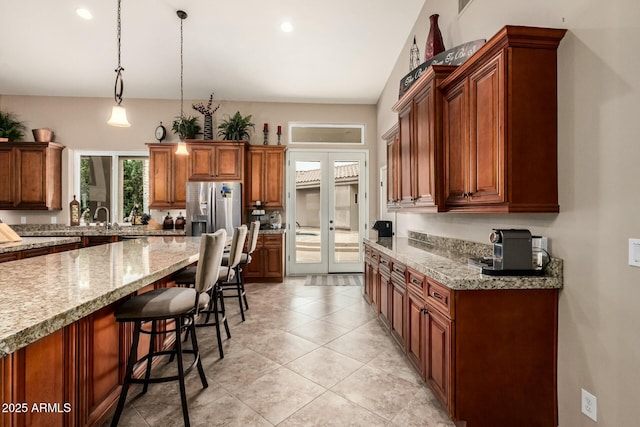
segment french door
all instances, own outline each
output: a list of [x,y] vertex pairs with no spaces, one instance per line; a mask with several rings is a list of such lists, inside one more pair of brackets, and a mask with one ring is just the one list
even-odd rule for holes
[[289,150],[288,154],[287,171],[287,274],[319,274],[363,271],[363,249],[362,240],[367,231],[368,213],[367,181],[367,154],[366,150],[348,151],[331,151]]

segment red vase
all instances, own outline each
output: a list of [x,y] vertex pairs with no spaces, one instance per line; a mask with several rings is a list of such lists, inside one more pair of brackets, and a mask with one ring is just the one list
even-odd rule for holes
[[425,61],[444,51],[445,49],[441,32],[438,25],[439,14],[434,14],[429,17],[430,23],[430,28],[427,39],[426,43],[425,52]]

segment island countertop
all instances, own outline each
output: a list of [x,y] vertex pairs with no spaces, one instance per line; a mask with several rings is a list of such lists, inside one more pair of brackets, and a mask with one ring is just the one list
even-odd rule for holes
[[85,248],[4,263],[0,264],[0,292],[3,296],[0,303],[0,354],[1,358],[114,302],[198,260],[200,237],[164,236],[160,237],[149,237],[105,245]]
[[78,243],[82,240],[78,237],[23,237],[21,241],[15,242],[0,243],[0,254],[27,250],[75,243]]
[[562,260],[554,258],[547,268],[544,276],[493,276],[482,274],[479,268],[467,264],[469,256],[478,256],[478,254],[465,253],[464,249],[470,246],[487,246],[479,244],[475,244],[459,246],[454,245],[430,245],[415,239],[395,237],[393,238],[384,238],[377,241],[369,239],[364,239],[366,244],[415,270],[428,276],[449,288],[456,290],[496,289],[558,289],[563,287],[562,268]]

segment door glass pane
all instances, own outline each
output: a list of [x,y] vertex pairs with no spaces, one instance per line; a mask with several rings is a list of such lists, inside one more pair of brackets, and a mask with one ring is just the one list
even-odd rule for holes
[[[112,156],[81,156],[80,161],[80,200],[82,212],[89,208],[92,222],[94,213],[99,206],[106,207],[110,212],[112,211],[111,190],[111,185],[112,179],[111,175],[112,167]],[[102,221],[106,221],[106,213],[102,209],[97,220]]]
[[334,211],[332,216],[333,220],[335,249],[332,253],[334,262],[339,263],[356,263],[360,260],[359,247],[359,172],[359,161],[334,161],[333,166],[333,183]]
[[295,228],[296,232],[295,245],[295,254],[297,263],[320,263],[322,258],[321,253],[321,248],[320,217],[321,211],[320,200],[321,164],[319,161],[295,161],[295,167],[296,181],[295,183],[296,199],[295,214]]
[[118,221],[132,222],[131,214],[135,213],[141,215],[148,211],[148,158],[127,158],[119,157],[120,180],[119,197],[119,216]]

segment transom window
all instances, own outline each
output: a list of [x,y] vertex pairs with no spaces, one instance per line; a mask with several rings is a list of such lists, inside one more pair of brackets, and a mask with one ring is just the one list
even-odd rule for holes
[[364,134],[364,124],[320,124],[298,123],[289,123],[289,140],[291,144],[354,144],[361,145],[365,143]]

